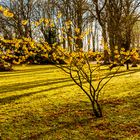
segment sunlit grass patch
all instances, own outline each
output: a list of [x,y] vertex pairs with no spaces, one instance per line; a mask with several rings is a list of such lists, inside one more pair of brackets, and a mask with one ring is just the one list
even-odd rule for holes
[[107,139],[134,138],[136,139],[140,137],[139,130],[140,132],[140,68],[130,69],[130,71],[125,71],[125,68],[122,68],[120,73],[113,78],[105,87],[101,93],[100,102],[102,104],[103,112],[104,117],[100,119],[96,119],[92,114],[92,109],[89,102],[87,98],[82,92],[65,73],[58,69],[54,66],[46,65],[30,65],[26,66],[15,66],[13,71],[0,73],[0,132],[3,139],[10,139],[14,140],[19,139],[65,139],[80,139],[84,140],[91,139]]

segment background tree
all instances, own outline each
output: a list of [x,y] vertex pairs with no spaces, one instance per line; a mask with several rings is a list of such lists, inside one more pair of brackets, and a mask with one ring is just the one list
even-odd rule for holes
[[[32,27],[31,23],[32,19],[32,13],[34,2],[34,0],[10,0],[4,1],[2,0],[0,3],[0,5],[4,7],[5,8],[9,9],[9,11],[10,11],[14,14],[13,18],[8,19],[10,18],[6,17],[8,18],[3,17],[5,18],[0,17],[2,18],[0,18],[1,22],[1,27],[5,26],[5,28],[9,29],[10,27],[10,32],[12,29],[12,35],[10,34],[12,37],[14,34],[14,37],[19,38],[25,37],[29,37],[32,38]],[[7,32],[8,34],[8,29]]]
[[[88,5],[88,1],[86,0],[81,0],[83,1],[77,0],[62,0],[56,4],[59,10],[62,14],[62,25],[64,25],[66,34],[68,41],[68,46],[70,46],[70,49],[68,49],[72,52],[75,49],[79,50],[79,48],[83,48],[83,41],[81,37],[82,33],[83,32],[87,22],[88,18],[87,19],[88,13],[87,15]],[[72,46],[71,42],[75,43],[75,46]],[[78,45],[76,45],[77,43]],[[78,48],[76,47],[78,46]]]
[[[119,51],[122,46],[126,51],[130,49],[131,40],[131,36],[133,28],[133,27],[139,18],[140,13],[139,12],[138,8],[140,7],[140,1],[138,0],[127,0],[129,1],[123,0],[113,0],[115,1],[107,0],[97,0],[95,1],[93,0],[90,7],[91,9],[90,8],[91,17],[97,19],[102,29],[103,39],[104,37],[104,43],[109,45],[108,46],[110,47],[112,56],[111,55],[111,60],[114,60],[114,47],[117,46],[118,46]],[[127,64],[127,70],[128,68],[128,62]],[[105,52],[104,52],[105,54],[107,53]]]
[[37,1],[34,5],[35,9],[34,7],[33,15],[33,19],[35,23],[35,25],[37,29],[38,30],[39,30],[42,35],[42,36],[46,42],[47,41],[49,44],[53,44],[51,43],[55,41],[50,41],[54,38],[52,37],[53,35],[55,39],[56,37],[57,32],[55,28],[56,24],[56,20],[55,22],[57,12],[55,4],[55,1],[53,0],[45,0],[47,1],[42,0],[41,1]]

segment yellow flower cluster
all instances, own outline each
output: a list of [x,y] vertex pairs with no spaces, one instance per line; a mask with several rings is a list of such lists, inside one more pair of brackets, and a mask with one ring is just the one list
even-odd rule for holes
[[3,6],[0,6],[0,10],[3,14],[6,18],[7,17],[11,18],[15,15],[11,12],[9,11],[11,10],[1,7]]
[[[23,63],[27,61],[28,61],[29,57],[30,57],[36,61],[34,58],[36,55],[45,56],[43,57],[48,58],[48,53],[49,53],[51,49],[47,43],[42,44],[34,41],[35,40],[28,39],[30,38],[26,38],[18,39],[8,40],[1,38],[0,39],[2,43],[0,45],[0,59],[4,60],[9,61],[9,60],[13,62],[10,63],[19,64]],[[6,44],[8,44],[9,47],[8,48]]]
[[27,25],[28,24],[28,20],[22,20],[22,22],[21,22],[23,26]]

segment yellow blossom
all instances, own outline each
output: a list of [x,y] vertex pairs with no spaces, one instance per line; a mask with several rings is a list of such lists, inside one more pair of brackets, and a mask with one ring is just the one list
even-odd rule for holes
[[39,24],[41,24],[44,20],[44,18],[42,18],[39,20]]
[[29,20],[22,20],[22,24],[23,26],[27,25],[28,21]]
[[15,15],[12,13],[7,9],[4,11],[3,10],[3,15],[6,17],[13,17]]
[[60,12],[59,11],[57,17],[60,18],[62,17],[62,13]]
[[48,24],[49,23],[49,19],[45,19],[45,24]]
[[37,22],[36,20],[35,25],[36,27],[40,25],[40,22]]
[[1,5],[0,7],[0,11],[4,11],[4,9]]
[[80,29],[79,28],[75,28],[75,32],[78,33],[80,33]]

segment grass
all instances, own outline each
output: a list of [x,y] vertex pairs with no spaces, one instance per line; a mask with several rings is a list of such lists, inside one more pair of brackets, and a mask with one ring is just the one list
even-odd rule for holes
[[77,86],[71,80],[71,79],[60,70],[53,66],[49,65],[31,65],[27,66],[15,66],[14,71],[8,72],[1,72],[0,75],[0,133],[3,140],[30,140],[81,140],[116,140],[123,139],[125,140],[140,139],[140,78],[140,67],[133,69],[131,67],[130,71],[123,71],[113,78],[103,90],[100,102],[101,102],[103,109],[104,118],[96,119],[91,113],[91,106],[87,98]]

